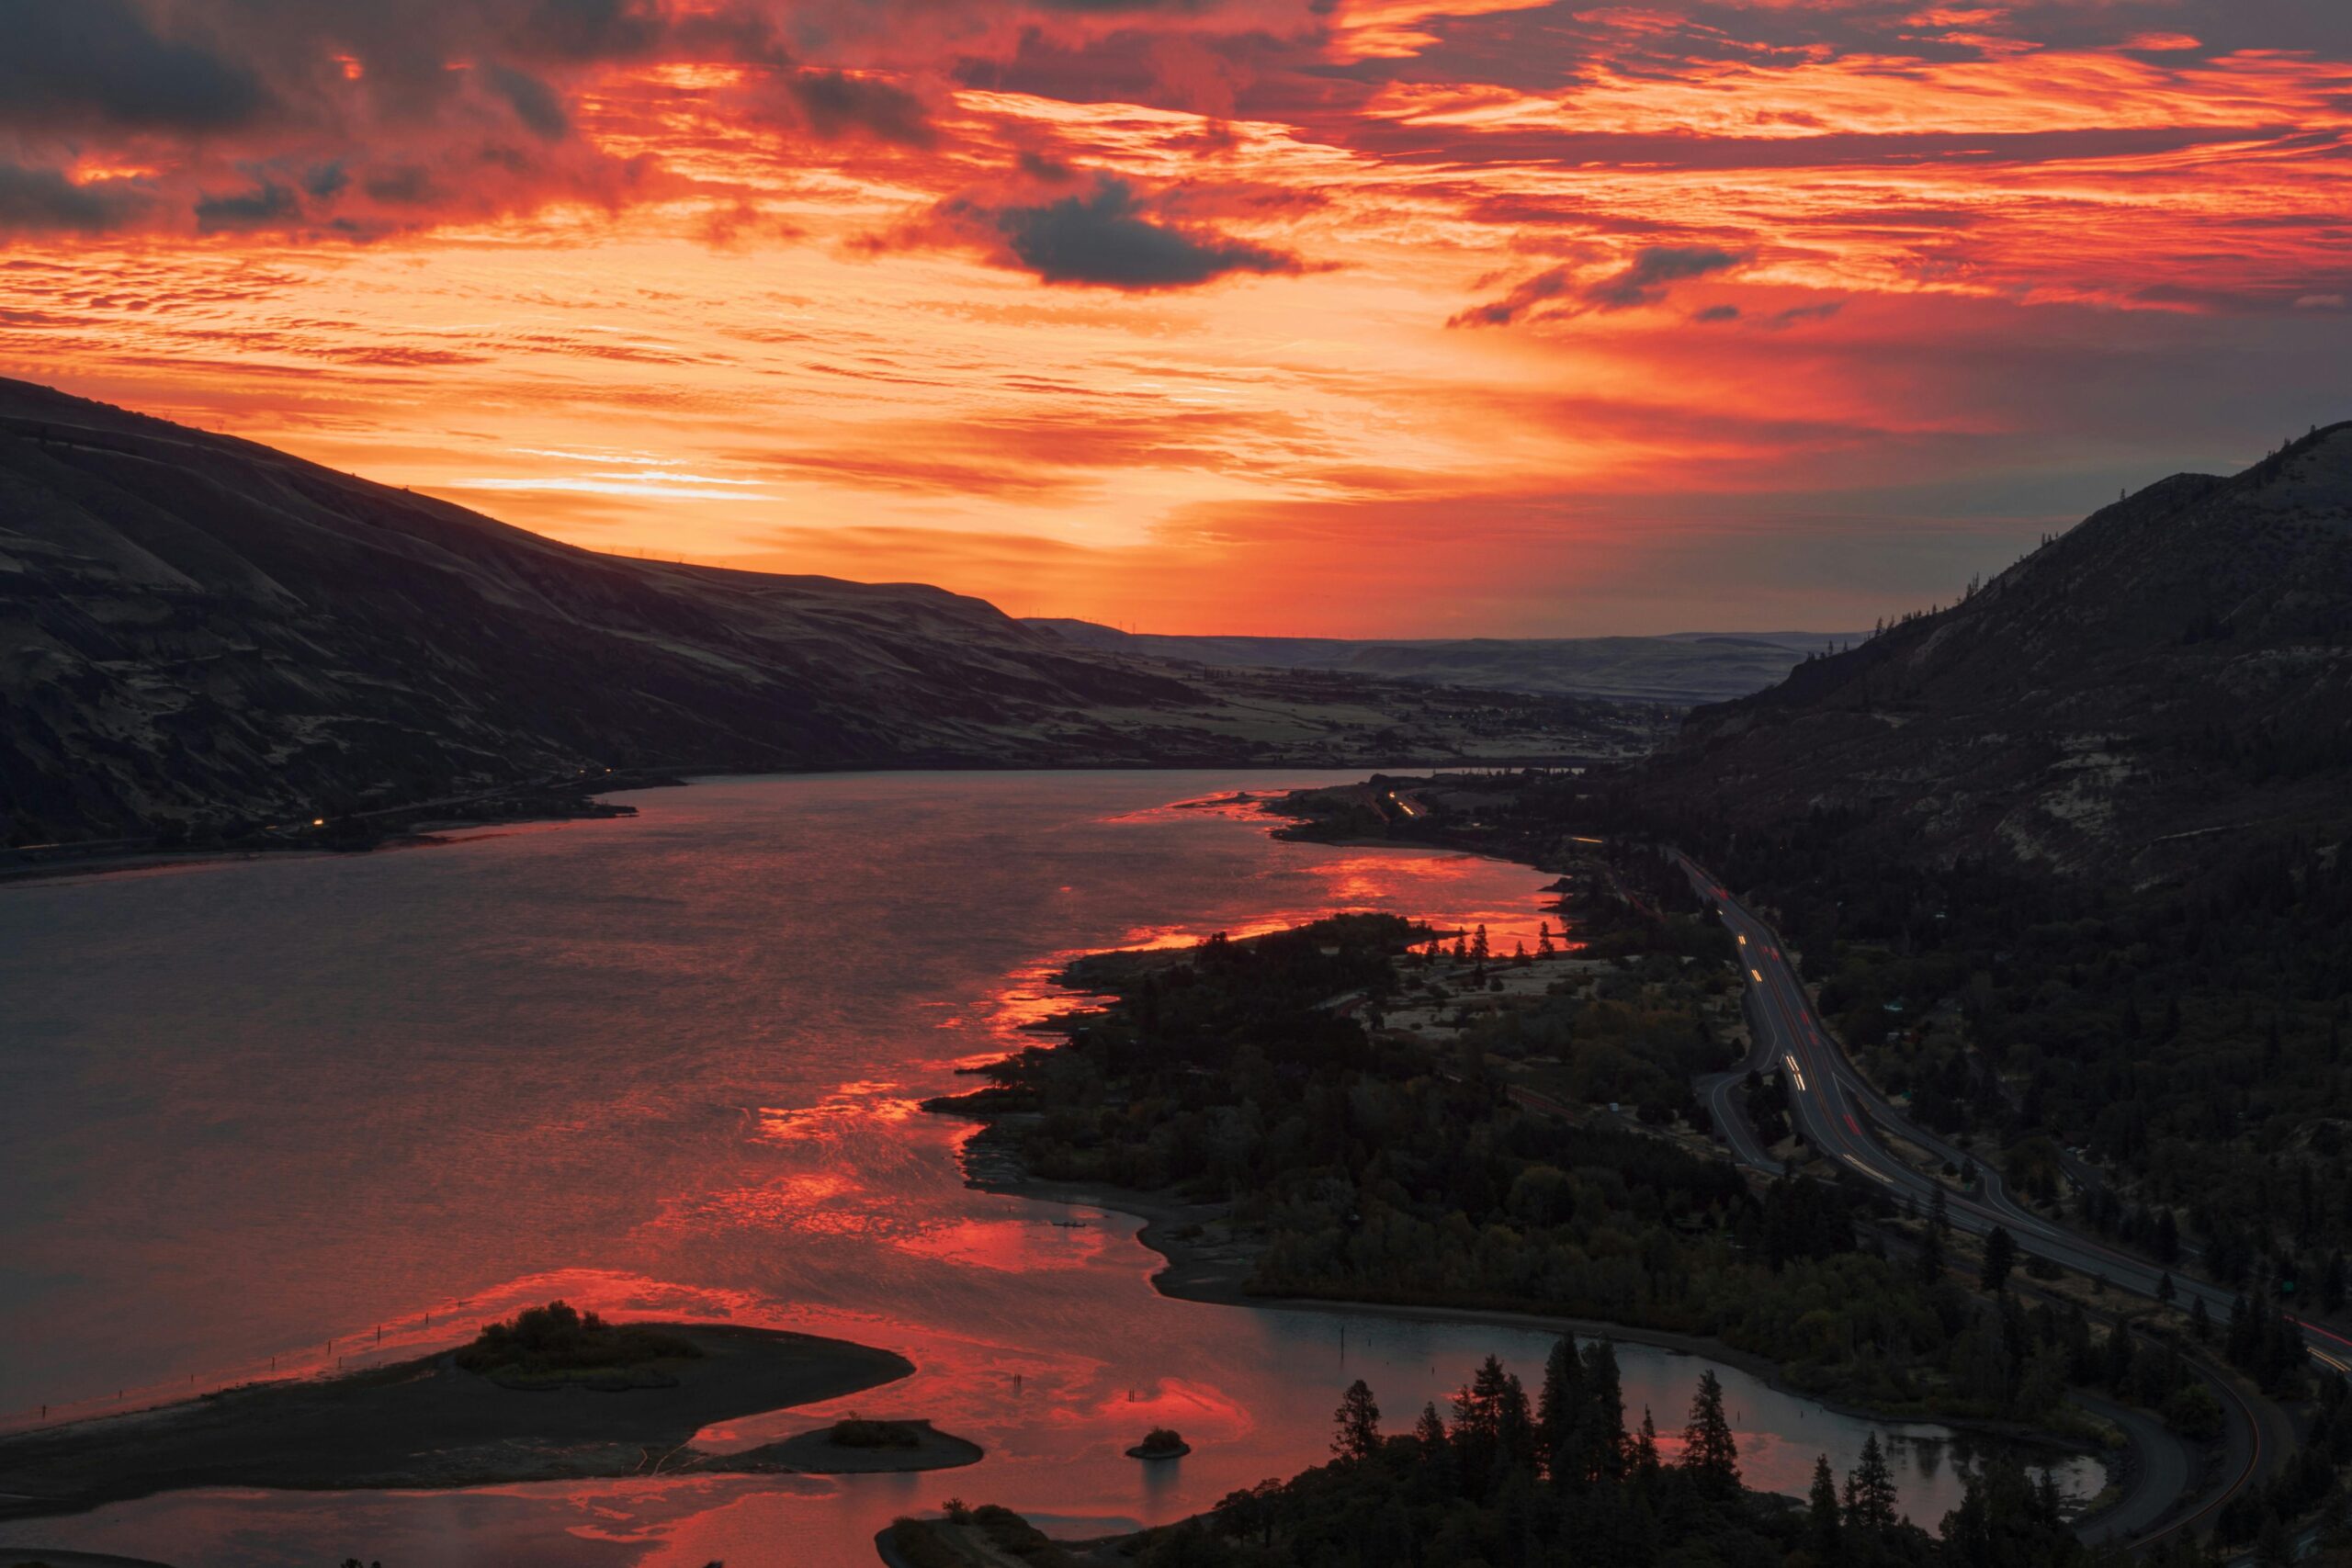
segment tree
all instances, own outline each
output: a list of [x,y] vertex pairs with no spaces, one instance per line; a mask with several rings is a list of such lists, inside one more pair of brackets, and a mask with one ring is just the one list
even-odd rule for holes
[[1538,958],[1548,958],[1555,955],[1555,950],[1553,934],[1547,919],[1541,923],[1539,929],[1539,939],[1536,952]]
[[1335,1435],[1330,1447],[1334,1456],[1343,1461],[1360,1461],[1371,1458],[1379,1449],[1381,1439],[1379,1428],[1380,1413],[1370,1387],[1360,1378],[1349,1386],[1335,1414]]
[[1555,1481],[1564,1481],[1571,1464],[1570,1445],[1584,1412],[1585,1397],[1582,1383],[1582,1369],[1573,1336],[1557,1338],[1548,1357],[1536,1407],[1538,1440],[1545,1472]]
[[2200,1295],[2193,1299],[2189,1315],[2191,1332],[2199,1343],[2209,1342],[2213,1332],[2210,1314],[2203,1297]]
[[1632,1473],[1637,1482],[1645,1483],[1655,1480],[1661,1471],[1662,1465],[1657,1440],[1657,1429],[1651,1411],[1645,1406],[1641,1425],[1633,1441],[1630,1464]]
[[1490,943],[1487,927],[1482,923],[1476,926],[1470,945],[1469,953],[1474,961],[1482,964],[1487,961],[1490,956]]
[[1570,1441],[1570,1461],[1581,1476],[1593,1483],[1621,1480],[1625,1472],[1625,1437],[1621,1375],[1612,1343],[1603,1338],[1585,1347],[1582,1355],[1583,1409]]
[[1808,1498],[1807,1538],[1815,1562],[1825,1566],[1838,1562],[1842,1555],[1841,1520],[1837,1483],[1826,1454],[1817,1457]]
[[[1923,1284],[1933,1285],[1943,1274],[1945,1257],[1942,1231],[1931,1224],[1922,1233],[1915,1263],[1916,1275]],[[1941,1190],[1938,1189],[1937,1197],[1940,1199]]]
[[1711,1368],[1703,1372],[1693,1398],[1685,1432],[1680,1468],[1702,1492],[1727,1499],[1737,1495],[1740,1477],[1736,1442],[1724,1414],[1721,1383]]
[[2169,1304],[2176,1297],[2177,1290],[2171,1274],[2167,1270],[2160,1276],[2155,1298],[2162,1303]]
[[1860,1529],[1885,1529],[1896,1523],[1897,1493],[1883,1447],[1874,1430],[1867,1436],[1856,1469],[1848,1474],[1845,1495],[1846,1523]]
[[1418,1419],[1414,1430],[1414,1438],[1426,1449],[1442,1447],[1449,1440],[1446,1426],[1434,1403],[1429,1401]]
[[1986,1236],[1984,1247],[1980,1283],[1985,1291],[1997,1293],[2004,1289],[2007,1280],[2015,1265],[2017,1250],[2014,1239],[2005,1228],[1996,1225]]

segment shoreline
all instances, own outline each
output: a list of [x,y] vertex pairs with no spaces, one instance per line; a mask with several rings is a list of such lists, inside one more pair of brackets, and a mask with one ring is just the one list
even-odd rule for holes
[[1962,1416],[1896,1414],[1849,1404],[1792,1385],[1772,1359],[1707,1337],[1591,1319],[1510,1309],[1311,1297],[1251,1295],[1239,1289],[1229,1262],[1170,1234],[1171,1228],[1225,1215],[1227,1204],[1189,1203],[1154,1194],[1082,1183],[1023,1179],[975,1180],[967,1184],[978,1190],[1036,1201],[1095,1208],[1144,1221],[1134,1239],[1163,1260],[1148,1282],[1163,1297],[1204,1305],[1372,1317],[1394,1321],[1526,1328],[1642,1346],[1714,1361],[1750,1375],[1775,1392],[1849,1419],[1892,1426],[1932,1426],[1992,1437],[2063,1453],[2107,1460],[2114,1451],[2010,1424]]
[[907,1441],[867,1449],[832,1443],[830,1424],[740,1454],[706,1453],[690,1446],[705,1427],[861,1393],[910,1377],[915,1363],[891,1350],[786,1331],[705,1323],[651,1325],[687,1338],[700,1354],[653,1362],[654,1377],[617,1387],[583,1381],[539,1388],[506,1387],[456,1367],[454,1348],[334,1378],[242,1385],[140,1412],[96,1417],[0,1438],[0,1521],[85,1513],[104,1505],[199,1487],[254,1487],[283,1491],[431,1490],[655,1474],[845,1473],[950,1468],[983,1458],[979,1447],[912,1418],[876,1423],[907,1429]]

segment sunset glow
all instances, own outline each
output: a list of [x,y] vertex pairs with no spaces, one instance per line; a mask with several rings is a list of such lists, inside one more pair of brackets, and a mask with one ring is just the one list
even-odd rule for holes
[[1020,614],[1080,615],[1165,631],[1568,635],[1709,626],[1851,626],[1941,597],[2115,494],[2182,468],[2235,466],[2347,407],[2352,23],[2332,7],[2261,0],[2069,0],[1953,7],[1864,0],[1740,0],[1624,6],[1499,0],[841,6],[821,0],[521,0],[355,8],[292,1],[52,6],[0,0],[0,371],[267,443],[599,549],[958,588]]

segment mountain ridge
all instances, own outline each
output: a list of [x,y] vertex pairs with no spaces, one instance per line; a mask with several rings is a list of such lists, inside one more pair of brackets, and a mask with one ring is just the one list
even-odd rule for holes
[[1596,703],[1445,696],[1396,683],[1327,679],[1287,687],[1083,649],[1019,624],[985,602],[922,584],[876,584],[650,561],[579,549],[440,501],[339,473],[257,444],[203,433],[18,381],[0,384],[0,837],[17,844],[104,836],[177,824],[238,829],[289,814],[344,814],[487,784],[612,766],[733,771],[922,766],[1351,765],[1408,756],[1611,756],[1647,743],[1654,719]]
[[1996,855],[2060,872],[2162,880],[2183,874],[2192,857],[2165,850],[2194,836],[2334,836],[2352,822],[2352,423],[2317,428],[2235,476],[2175,474],[2098,511],[1951,605],[1901,621],[1850,650],[1804,662],[1770,690],[1694,711],[1641,777],[1683,810],[1712,799],[1731,826],[1762,829],[1804,815],[1849,817],[1860,842],[1908,855]]

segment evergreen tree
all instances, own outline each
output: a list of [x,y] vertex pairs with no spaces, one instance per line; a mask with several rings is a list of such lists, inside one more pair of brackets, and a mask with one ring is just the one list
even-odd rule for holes
[[1838,1485],[1826,1454],[1817,1457],[1808,1498],[1807,1540],[1815,1562],[1825,1568],[1842,1560],[1842,1536]]
[[1657,1430],[1652,1412],[1645,1405],[1641,1426],[1633,1442],[1630,1467],[1635,1481],[1645,1483],[1655,1481],[1663,1468],[1657,1439]]
[[1548,1358],[1536,1407],[1538,1441],[1545,1472],[1556,1482],[1567,1479],[1570,1445],[1585,1405],[1581,1364],[1573,1337],[1564,1337],[1555,1341]]
[[1571,1462],[1586,1480],[1596,1483],[1619,1481],[1624,1475],[1626,1464],[1623,1402],[1620,1370],[1611,1342],[1603,1338],[1587,1345],[1582,1352],[1584,1404],[1579,1423],[1571,1438]]
[[1680,1469],[1702,1493],[1723,1498],[1736,1497],[1739,1486],[1736,1445],[1724,1410],[1722,1387],[1712,1368],[1703,1372],[1693,1398],[1685,1432]]
[[2014,1239],[2005,1228],[1996,1225],[1985,1237],[1979,1284],[1987,1292],[1998,1292],[2005,1288],[2006,1281],[2015,1265],[2017,1250]]
[[[1915,1271],[1921,1283],[1932,1286],[1942,1276],[1945,1261],[1945,1252],[1942,1231],[1931,1224],[1922,1233],[1915,1263]],[[1936,1197],[1940,1201],[1942,1191],[1939,1187]]]
[[1848,1474],[1845,1495],[1846,1522],[1858,1529],[1876,1530],[1891,1528],[1896,1521],[1897,1493],[1883,1447],[1875,1431],[1868,1434],[1855,1470]]
[[1335,1415],[1336,1432],[1330,1448],[1335,1457],[1343,1460],[1367,1460],[1378,1450],[1381,1439],[1379,1428],[1380,1413],[1370,1387],[1360,1378],[1350,1384]]
[[1548,958],[1555,955],[1555,950],[1553,934],[1547,919],[1541,923],[1539,930],[1539,940],[1536,952],[1539,958]]
[[1490,956],[1489,938],[1487,927],[1482,923],[1476,926],[1471,942],[1469,952],[1471,958],[1477,963],[1484,964]]
[[2212,1332],[2211,1318],[2203,1297],[2199,1295],[2193,1300],[2189,1314],[2190,1331],[2200,1344],[2210,1341]]
[[2053,1489],[2034,1486],[2015,1459],[2006,1455],[1990,1456],[1969,1481],[1962,1506],[1943,1519],[1942,1532],[1951,1560],[1961,1568],[2071,1568],[2086,1561],[2086,1551],[2058,1514]]
[[1424,1409],[1416,1422],[1413,1437],[1425,1449],[1442,1447],[1447,1443],[1449,1436],[1445,1424],[1433,1401],[1425,1404]]

